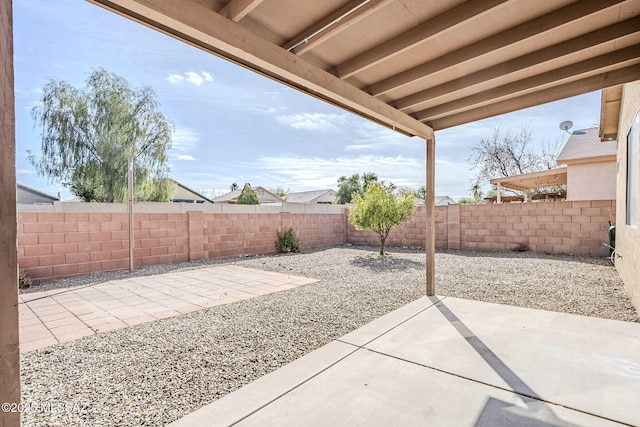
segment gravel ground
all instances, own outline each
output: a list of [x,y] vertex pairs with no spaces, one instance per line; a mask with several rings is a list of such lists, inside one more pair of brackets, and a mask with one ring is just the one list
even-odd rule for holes
[[[225,263],[321,279],[318,283],[181,316],[99,334],[24,354],[21,368],[23,402],[30,404],[40,402],[67,403],[69,411],[33,411],[23,414],[23,424],[30,426],[140,426],[163,425],[215,400],[307,353],[423,295],[425,281],[423,252],[395,249],[383,261],[375,253],[375,249],[343,246],[323,249],[303,254],[237,258],[222,261],[156,266],[137,270],[136,274],[149,274],[195,268],[213,264]],[[519,306],[635,322],[640,320],[626,294],[614,268],[602,259],[529,253],[480,253],[455,251],[437,253],[436,287],[438,294]],[[29,291],[72,286],[85,286],[107,280],[128,277],[128,272],[98,274],[42,284]]]

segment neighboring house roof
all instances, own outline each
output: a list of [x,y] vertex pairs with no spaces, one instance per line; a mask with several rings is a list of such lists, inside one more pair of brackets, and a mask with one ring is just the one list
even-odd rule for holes
[[[443,206],[451,204],[455,204],[458,203],[448,196],[435,196],[434,201],[434,205],[437,206]],[[424,200],[414,196],[414,200],[415,204],[421,205],[425,205],[425,201]]]
[[435,196],[435,206],[445,206],[451,204],[455,204],[458,203],[451,198],[452,197],[447,196]]
[[26,204],[52,204],[56,201],[59,201],[59,197],[53,196],[35,189],[22,184],[17,184],[17,203]]
[[287,202],[296,203],[331,203],[335,197],[336,191],[329,189],[323,190],[317,190],[300,192],[296,192],[288,193],[286,199]]
[[[260,186],[252,187],[252,188],[256,193],[261,204],[263,203],[282,202],[283,200],[282,198],[268,190]],[[236,203],[243,189],[238,189],[217,197],[213,199],[213,203]]]
[[172,200],[173,202],[194,203],[202,203],[206,202],[210,203],[214,203],[214,201],[195,191],[191,189],[177,181],[174,180],[178,187],[174,196]]
[[608,141],[602,142],[599,135],[599,128],[593,128],[574,131],[557,158],[557,164],[582,163],[598,161],[602,161],[615,160],[617,152],[617,141]]

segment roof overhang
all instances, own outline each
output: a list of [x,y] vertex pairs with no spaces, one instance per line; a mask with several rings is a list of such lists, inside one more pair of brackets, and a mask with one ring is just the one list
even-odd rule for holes
[[526,191],[538,188],[551,187],[566,184],[567,182],[567,168],[562,167],[562,168],[551,169],[539,172],[492,179],[490,182],[492,185],[496,185],[500,184],[501,187],[519,191]]
[[433,137],[433,131],[640,79],[640,0],[598,0],[538,2],[526,0],[209,0],[88,0],[199,48],[403,133],[429,139]]
[[601,99],[601,107],[600,128],[599,135],[602,141],[617,140],[618,134],[618,126],[620,113],[623,85],[618,85],[612,87],[606,88],[602,90]]
[[571,165],[592,163],[615,162],[616,160],[616,154],[611,154],[613,155],[609,155],[586,157],[582,158],[570,159],[566,159],[558,162],[559,165]]

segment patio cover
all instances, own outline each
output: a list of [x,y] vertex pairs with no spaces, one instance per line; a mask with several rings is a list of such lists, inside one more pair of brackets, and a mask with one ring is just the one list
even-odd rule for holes
[[435,230],[434,205],[435,130],[446,128],[635,80],[640,78],[640,0],[597,0],[538,2],[527,0],[230,0],[88,0],[192,45],[410,136],[418,136],[426,140],[427,198],[427,295],[434,295]]
[[562,168],[550,169],[544,171],[499,178],[491,179],[490,183],[497,186],[497,203],[501,203],[501,189],[506,188],[527,193],[529,191],[539,188],[550,187],[567,184],[567,167],[560,167]]
[[[426,139],[427,197],[427,295],[435,295],[435,243],[434,192],[435,140],[433,131],[640,79],[640,0],[559,0],[538,2],[527,0],[140,0],[88,0],[204,50],[408,135]],[[19,393],[16,288],[15,140],[13,106],[12,0],[0,0],[0,81],[3,121],[0,131],[0,195],[0,208],[7,232],[0,244],[0,254],[6,254],[0,285],[0,311],[4,326],[0,336],[0,360],[4,360],[0,381],[0,399],[12,402]],[[0,422],[14,423],[20,416],[0,414]]]

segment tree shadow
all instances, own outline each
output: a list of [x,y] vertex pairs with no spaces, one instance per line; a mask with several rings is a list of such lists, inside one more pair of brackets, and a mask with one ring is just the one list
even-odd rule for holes
[[386,255],[383,257],[376,253],[376,254],[369,253],[368,255],[355,257],[351,262],[353,266],[367,269],[374,272],[387,272],[407,270],[413,269],[418,270],[425,270],[425,264],[421,262],[395,256],[391,254]]

